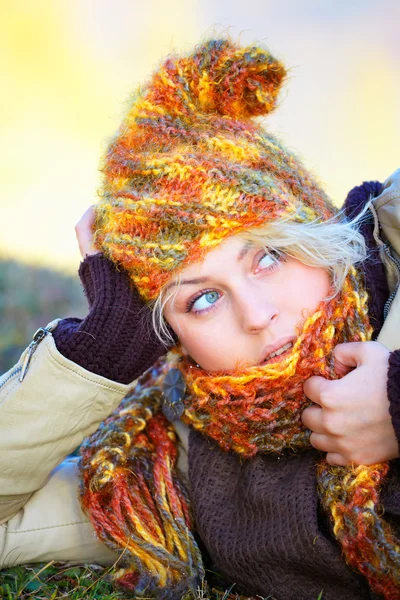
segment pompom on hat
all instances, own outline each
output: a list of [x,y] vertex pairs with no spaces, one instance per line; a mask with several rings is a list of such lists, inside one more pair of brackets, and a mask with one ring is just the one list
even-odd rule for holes
[[295,214],[298,221],[326,220],[336,212],[325,194],[299,160],[273,136],[265,131],[254,117],[267,114],[275,108],[278,94],[286,76],[286,69],[265,47],[258,45],[241,47],[229,39],[215,39],[198,46],[187,56],[169,56],[153,74],[146,86],[137,92],[117,134],[109,146],[103,165],[104,180],[100,201],[97,206],[96,243],[111,260],[125,268],[142,296],[148,302],[155,300],[160,291],[177,272],[189,264],[201,260],[205,253],[231,235],[261,226],[278,217]]

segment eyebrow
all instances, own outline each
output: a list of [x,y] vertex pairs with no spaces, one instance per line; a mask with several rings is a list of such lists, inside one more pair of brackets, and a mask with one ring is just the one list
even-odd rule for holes
[[[209,277],[205,276],[205,277],[183,280],[171,283],[166,287],[165,292],[172,287],[179,285],[191,285],[204,283],[208,281]],[[253,244],[251,242],[247,242],[244,246],[240,251],[237,258],[237,262],[240,262],[247,254]]]
[[237,262],[240,262],[247,254],[253,244],[252,242],[248,241],[241,250],[237,258]]

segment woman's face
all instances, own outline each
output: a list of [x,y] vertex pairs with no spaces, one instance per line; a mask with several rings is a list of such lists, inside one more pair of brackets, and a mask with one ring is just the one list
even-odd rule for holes
[[164,316],[179,338],[183,348],[202,368],[209,371],[228,370],[280,361],[289,350],[307,316],[313,313],[319,302],[330,293],[330,278],[325,269],[307,266],[295,259],[273,252],[266,253],[265,249],[248,243],[238,235],[228,239],[207,254],[204,261],[189,266],[181,271],[179,285],[177,277],[172,283],[170,293],[177,284],[177,295],[166,303]]

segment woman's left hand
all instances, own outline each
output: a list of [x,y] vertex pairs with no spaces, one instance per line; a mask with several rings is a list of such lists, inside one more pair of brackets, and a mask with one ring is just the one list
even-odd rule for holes
[[93,238],[93,228],[95,221],[95,209],[94,205],[91,205],[80,218],[75,227],[75,231],[80,251],[83,259],[84,259],[88,256],[94,255],[100,253],[100,250],[94,245]]
[[327,461],[332,465],[365,464],[370,465],[399,457],[399,447],[389,412],[389,401],[387,395],[387,379],[389,350],[377,342],[354,342],[337,345],[334,349],[334,367],[336,374],[343,376],[339,380],[330,380],[317,376],[310,377],[304,384],[304,391],[307,397],[318,406],[311,406],[303,411],[302,421],[312,432],[310,440],[314,447],[327,453]]

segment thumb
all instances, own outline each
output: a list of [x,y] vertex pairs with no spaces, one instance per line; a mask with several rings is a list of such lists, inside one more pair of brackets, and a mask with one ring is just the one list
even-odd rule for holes
[[362,342],[352,342],[339,344],[333,349],[334,367],[334,373],[340,377],[344,376],[361,364],[361,360]]

